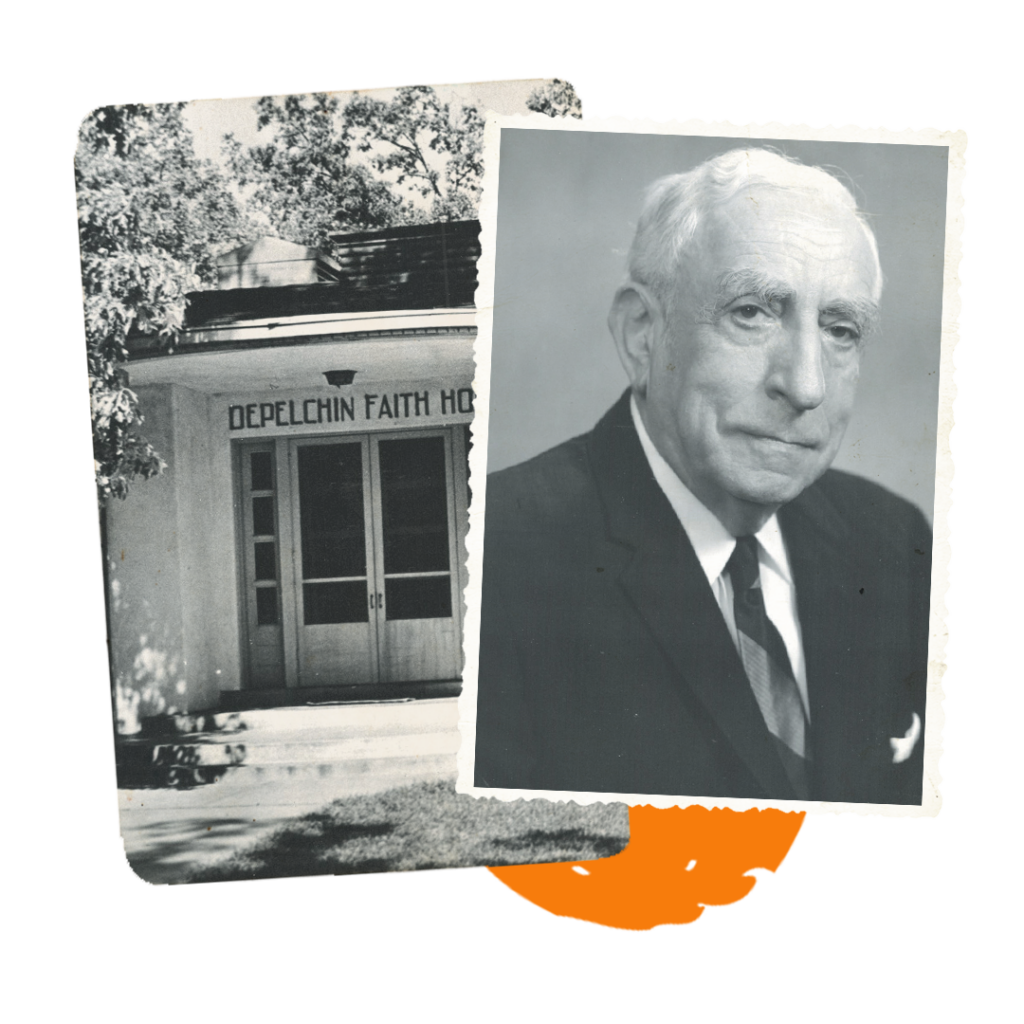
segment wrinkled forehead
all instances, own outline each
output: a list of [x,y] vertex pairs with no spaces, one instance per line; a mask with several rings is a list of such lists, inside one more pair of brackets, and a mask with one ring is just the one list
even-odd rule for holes
[[693,256],[706,286],[724,274],[736,271],[770,272],[792,277],[794,286],[810,279],[839,288],[866,291],[876,302],[881,290],[881,274],[871,234],[850,206],[818,191],[753,186],[712,211],[700,226],[694,240]]

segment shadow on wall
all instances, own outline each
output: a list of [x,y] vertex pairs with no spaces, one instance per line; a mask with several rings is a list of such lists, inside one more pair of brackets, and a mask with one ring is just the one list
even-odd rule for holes
[[135,735],[141,731],[143,719],[157,715],[183,713],[187,708],[188,683],[186,679],[181,630],[147,598],[129,596],[132,589],[116,577],[117,567],[112,557],[109,576],[111,619],[115,625],[111,637],[116,730],[119,735]]

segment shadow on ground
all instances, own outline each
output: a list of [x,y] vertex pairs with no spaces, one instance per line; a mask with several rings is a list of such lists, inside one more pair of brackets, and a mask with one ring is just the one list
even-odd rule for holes
[[158,734],[137,739],[122,739],[116,745],[116,766],[119,789],[135,790],[173,788],[185,789],[212,784],[222,779],[232,766],[243,763],[247,751],[244,744],[232,742],[216,745],[222,747],[226,760],[224,764],[206,764],[202,762],[203,752],[215,745],[207,743],[200,745],[195,742],[171,742],[175,738]]
[[248,848],[217,862],[194,870],[182,881],[201,882],[327,874],[350,874],[475,866],[505,866],[514,864],[594,860],[619,853],[629,842],[628,808],[621,804],[581,805],[535,801],[504,802],[494,799],[477,799],[456,793],[452,782],[423,782],[375,794],[338,800],[322,810],[288,822]]
[[[229,857],[237,849],[241,838],[252,834],[252,824],[249,818],[235,817],[180,817],[155,822],[139,827],[135,848],[126,854],[131,867],[142,880],[156,884],[180,882],[198,861],[208,863]],[[287,817],[281,817],[281,823],[288,821]]]

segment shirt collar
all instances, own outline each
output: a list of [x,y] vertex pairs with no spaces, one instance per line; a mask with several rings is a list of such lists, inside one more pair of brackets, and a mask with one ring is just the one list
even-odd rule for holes
[[[680,479],[655,447],[645,428],[634,398],[631,395],[630,406],[633,423],[654,477],[674,510],[693,547],[709,583],[713,583],[722,573],[735,547],[735,538],[706,506],[700,502]],[[756,534],[762,559],[788,583],[792,583],[787,554],[777,518],[774,514]]]

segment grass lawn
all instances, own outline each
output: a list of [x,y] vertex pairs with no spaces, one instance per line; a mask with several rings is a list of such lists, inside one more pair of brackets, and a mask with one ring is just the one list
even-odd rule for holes
[[591,860],[619,853],[629,841],[628,808],[623,804],[594,804],[589,806],[522,800],[511,803],[456,794],[452,782],[427,782],[401,787],[376,794],[339,800],[276,831],[247,850],[193,873],[187,881],[200,882],[325,874],[343,874],[473,866],[495,866],[542,862]]

